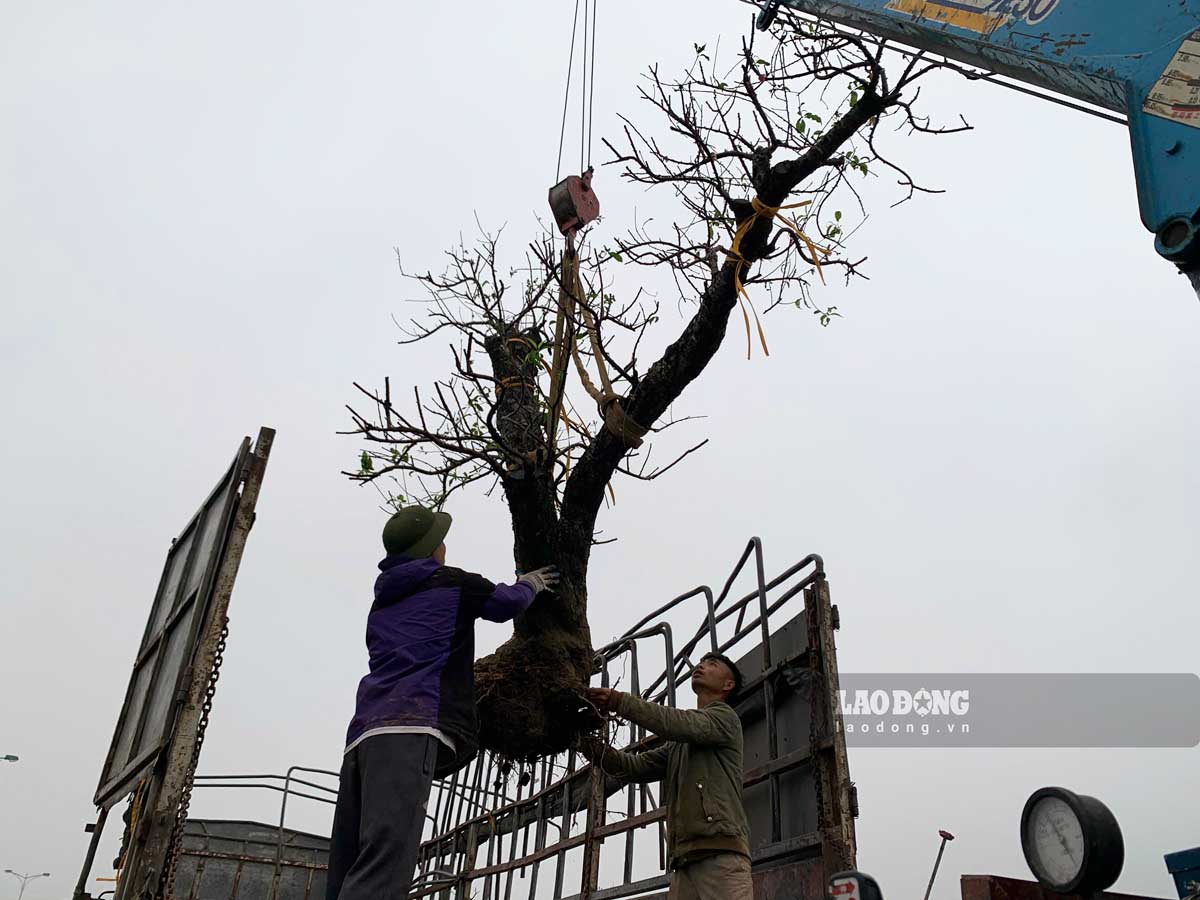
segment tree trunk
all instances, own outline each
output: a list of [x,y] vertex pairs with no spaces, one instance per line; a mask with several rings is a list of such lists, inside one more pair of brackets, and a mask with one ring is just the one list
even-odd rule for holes
[[475,664],[476,694],[482,747],[509,759],[524,760],[569,748],[578,734],[600,724],[594,712],[588,713],[580,692],[588,685],[594,663],[587,617],[587,573],[594,516],[580,528],[559,517],[556,507],[557,490],[548,464],[537,461],[537,453],[545,449],[542,415],[535,393],[527,387],[538,377],[536,365],[511,348],[526,346],[517,338],[501,332],[485,344],[497,378],[512,386],[502,391],[496,425],[507,446],[525,465],[502,479],[514,537],[514,561],[521,572],[552,564],[558,567],[563,578],[555,591],[542,593],[514,623],[514,636],[493,654]]
[[[514,636],[490,656],[477,662],[475,672],[481,746],[508,759],[525,760],[570,748],[578,734],[598,727],[597,715],[584,702],[580,693],[589,683],[594,664],[587,614],[587,558],[574,553],[561,558],[554,551],[567,548],[552,545],[545,556],[538,554],[536,560],[555,559],[563,575],[557,590],[540,594],[532,606],[515,621]],[[551,544],[560,545],[561,528],[554,531]]]

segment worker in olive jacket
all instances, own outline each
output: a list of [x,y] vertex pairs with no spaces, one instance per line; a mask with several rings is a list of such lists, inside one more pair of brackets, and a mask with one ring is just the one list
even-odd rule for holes
[[634,753],[612,750],[594,738],[585,738],[580,746],[585,755],[605,771],[635,784],[662,780],[671,878],[669,900],[752,900],[749,828],[742,800],[743,772],[743,734],[739,717],[728,701],[741,690],[741,674],[731,660],[716,653],[706,655],[692,673],[691,683],[698,700],[697,710],[679,710],[644,701],[631,695],[606,688],[587,689],[587,698],[601,713],[610,712],[643,727],[666,742],[647,752]]

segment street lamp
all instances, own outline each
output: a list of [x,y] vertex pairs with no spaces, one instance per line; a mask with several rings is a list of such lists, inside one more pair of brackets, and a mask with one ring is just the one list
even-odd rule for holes
[[21,900],[27,883],[40,877],[49,877],[50,873],[46,872],[33,874],[25,874],[16,872],[10,869],[6,869],[4,873],[12,875],[21,881],[21,887],[18,896],[18,900]]

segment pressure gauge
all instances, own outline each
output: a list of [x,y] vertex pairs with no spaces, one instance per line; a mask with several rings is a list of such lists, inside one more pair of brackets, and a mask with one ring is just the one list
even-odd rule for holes
[[1021,820],[1021,841],[1026,861],[1040,883],[1056,893],[1088,895],[1104,891],[1117,880],[1123,867],[1124,855],[1123,839],[1116,819],[1104,804],[1092,797],[1082,796],[1062,788],[1048,787],[1037,791],[1026,801]]

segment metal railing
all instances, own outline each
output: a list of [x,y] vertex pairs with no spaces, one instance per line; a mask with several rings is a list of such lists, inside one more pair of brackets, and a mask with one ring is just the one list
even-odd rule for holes
[[[836,688],[836,665],[823,560],[811,554],[767,581],[761,541],[749,541],[718,595],[705,585],[679,596],[643,618],[617,639],[596,651],[598,682],[609,687],[619,663],[628,679],[627,691],[675,707],[678,687],[688,680],[697,648],[730,654],[746,648],[742,663],[752,670],[737,705],[745,723],[766,723],[761,763],[745,773],[747,791],[765,784],[765,833],[756,837],[755,861],[821,856],[825,843],[837,842],[840,858],[853,857],[853,829],[848,817],[848,773],[829,688]],[[660,889],[667,883],[663,809],[654,787],[622,784],[569,752],[524,765],[513,765],[483,753],[467,767],[433,786],[429,827],[421,851],[414,897],[494,900],[565,898],[568,872],[578,872],[579,890],[571,899],[614,900]],[[789,680],[807,680],[812,715],[807,735],[787,734],[790,744],[807,737],[807,747],[781,754],[777,716],[780,690],[795,694]],[[784,832],[781,781],[802,770],[813,775],[812,827],[804,833]],[[704,622],[678,647],[669,616],[697,596],[705,598]],[[620,838],[621,852],[609,886],[601,885],[601,849],[606,839]],[[612,745],[641,750],[654,745],[637,726],[620,726]],[[804,625],[799,645],[777,651],[774,633],[789,618]],[[754,588],[732,600],[734,584],[749,567]],[[642,668],[652,659],[660,660],[650,680],[642,677]],[[805,612],[798,615],[787,604],[803,594]],[[652,845],[658,850],[652,861],[646,857]],[[644,878],[642,869],[659,873]]]
[[[284,775],[270,774],[246,774],[196,775],[194,786],[198,788],[215,789],[254,789],[275,791],[282,794],[273,850],[273,865],[269,898],[279,897],[283,867],[295,863],[284,859],[287,808],[289,797],[299,797],[330,805],[335,805],[339,787],[295,777],[296,772],[328,776],[339,781],[339,772],[295,765],[289,768]],[[238,862],[264,862],[266,858],[245,853],[239,857]],[[317,863],[306,863],[304,867],[316,870],[326,870],[328,866]],[[296,784],[309,790],[296,789]]]

